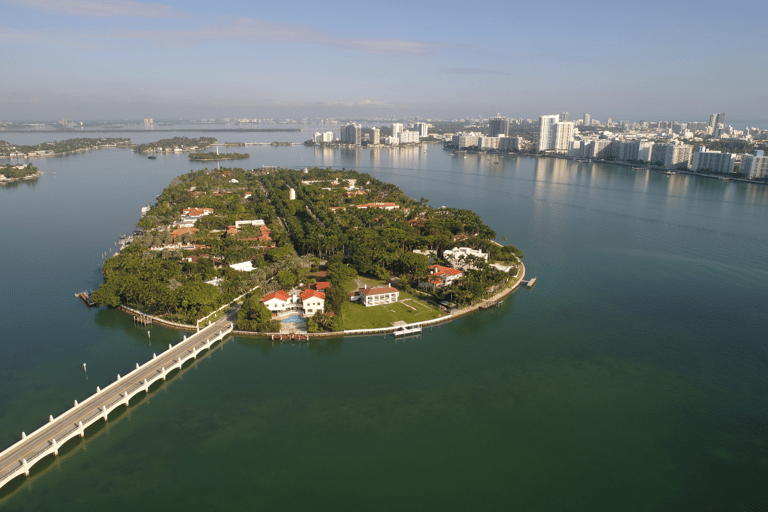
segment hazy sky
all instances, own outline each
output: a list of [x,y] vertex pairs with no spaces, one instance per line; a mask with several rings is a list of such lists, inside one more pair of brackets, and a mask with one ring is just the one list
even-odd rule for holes
[[727,112],[727,119],[768,119],[768,16],[763,2],[623,1],[552,2],[391,0],[380,2],[274,0],[266,1],[215,0],[155,3],[130,0],[0,0],[0,120],[215,117],[384,116],[465,117],[502,115],[526,118],[569,111],[574,119],[587,112],[597,119],[707,119],[711,112]]

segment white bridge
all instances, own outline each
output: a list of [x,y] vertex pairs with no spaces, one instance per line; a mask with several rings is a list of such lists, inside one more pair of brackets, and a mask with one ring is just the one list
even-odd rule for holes
[[185,362],[196,358],[204,351],[209,349],[233,330],[233,323],[226,317],[172,346],[159,355],[153,354],[153,358],[142,365],[136,364],[136,368],[124,376],[117,375],[117,379],[103,390],[97,387],[96,392],[81,403],[74,401],[74,406],[57,417],[49,416],[49,422],[28,435],[22,431],[21,440],[0,453],[0,488],[19,475],[28,475],[32,466],[48,455],[57,456],[61,446],[74,437],[84,437],[86,428],[100,420],[107,421],[109,413],[121,406],[128,406],[132,397],[141,392],[147,393],[151,385],[159,380],[165,380],[170,373],[177,369],[181,369]]

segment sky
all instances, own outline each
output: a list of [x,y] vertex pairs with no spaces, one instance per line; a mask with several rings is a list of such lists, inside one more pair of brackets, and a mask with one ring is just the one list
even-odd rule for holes
[[595,119],[645,119],[708,120],[709,113],[727,112],[727,120],[768,120],[768,13],[761,2],[656,1],[455,1],[391,0],[384,2],[278,0],[254,2],[237,0],[148,2],[132,0],[0,0],[0,121],[68,118],[78,120],[115,119],[370,117],[474,118],[500,115],[529,118],[568,111],[572,120],[587,112]]

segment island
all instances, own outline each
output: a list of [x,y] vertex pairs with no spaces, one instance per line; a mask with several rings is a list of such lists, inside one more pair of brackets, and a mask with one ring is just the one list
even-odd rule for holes
[[139,154],[161,152],[173,152],[196,151],[207,148],[216,143],[218,139],[211,137],[201,137],[197,138],[179,137],[175,137],[170,139],[162,139],[155,142],[136,145],[133,147],[133,151]]
[[197,323],[218,318],[229,304],[241,302],[237,323],[237,330],[265,334],[292,330],[308,334],[374,330],[450,318],[464,310],[488,306],[520,284],[523,274],[520,250],[495,242],[496,233],[472,210],[430,206],[427,199],[410,199],[398,187],[353,170],[313,169],[227,169],[193,171],[175,178],[142,217],[133,235],[121,240],[121,251],[103,264],[104,283],[90,297],[97,305],[119,307],[136,314],[149,315],[169,324],[194,327]]
[[36,167],[32,166],[32,164],[20,164],[16,165],[7,164],[3,165],[0,165],[0,185],[4,185],[21,181],[35,179],[44,174]]
[[126,138],[74,138],[51,142],[46,142],[34,145],[19,145],[4,141],[0,141],[0,157],[13,158],[21,158],[55,156],[65,155],[99,149],[105,148],[126,147],[130,145],[130,139]]
[[190,153],[188,158],[192,161],[212,161],[235,160],[246,159],[250,158],[250,154],[246,153],[221,153],[207,152],[205,153]]

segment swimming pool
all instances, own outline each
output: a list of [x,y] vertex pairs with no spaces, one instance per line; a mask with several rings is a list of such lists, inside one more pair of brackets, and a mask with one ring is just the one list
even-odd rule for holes
[[292,315],[287,318],[283,320],[282,321],[283,324],[292,323],[304,323],[305,319],[299,315]]

